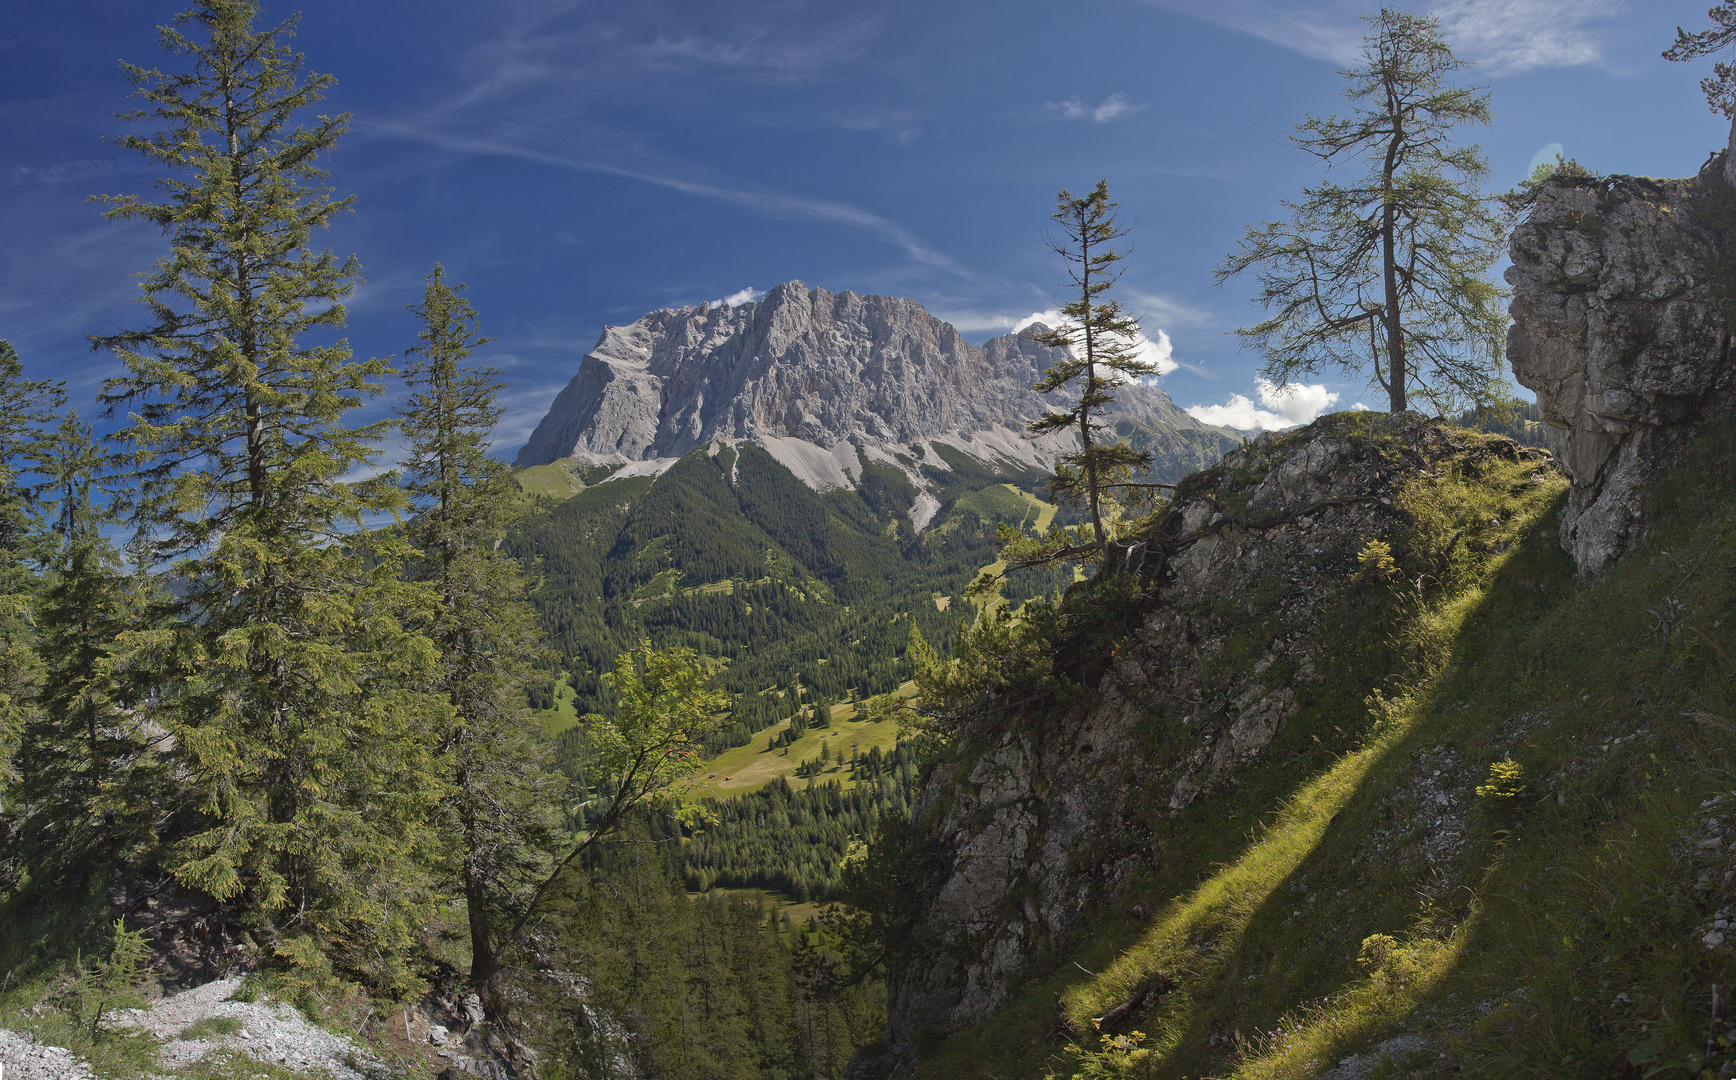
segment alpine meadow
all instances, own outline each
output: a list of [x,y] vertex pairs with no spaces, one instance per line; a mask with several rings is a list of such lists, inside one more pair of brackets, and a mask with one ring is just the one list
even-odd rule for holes
[[181,12],[73,1],[0,12],[0,107],[12,150],[0,186],[0,826],[0,1080],[1257,1080],[1736,1078],[1736,5],[1459,1],[1384,6],[1117,0],[1060,15],[1046,0],[472,5],[194,0]]

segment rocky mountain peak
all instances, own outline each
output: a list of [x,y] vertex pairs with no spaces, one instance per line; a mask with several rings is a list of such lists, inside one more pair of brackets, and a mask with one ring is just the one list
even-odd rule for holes
[[[1045,467],[1073,443],[1069,435],[1032,438],[1025,425],[1044,411],[1044,399],[1030,388],[1053,358],[1053,350],[1013,333],[976,346],[913,299],[828,291],[790,280],[754,303],[654,310],[628,326],[607,327],[515,459],[521,468],[573,457],[587,464],[666,463],[713,441],[750,440],[763,446],[811,486],[821,490],[851,485],[857,447],[875,455],[904,451],[915,442],[939,441],[981,458]],[[1161,389],[1138,383],[1121,388],[1113,416],[1147,428],[1222,434],[1186,416]]]

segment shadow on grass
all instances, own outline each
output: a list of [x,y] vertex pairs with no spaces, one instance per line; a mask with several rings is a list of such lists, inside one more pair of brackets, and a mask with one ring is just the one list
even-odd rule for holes
[[[1704,866],[1684,845],[1708,805],[1736,813],[1731,681],[1736,674],[1736,520],[1726,486],[1736,467],[1736,435],[1712,431],[1686,467],[1653,488],[1651,541],[1598,587],[1578,588],[1556,541],[1555,505],[1532,517],[1519,544],[1493,564],[1481,583],[1427,614],[1442,657],[1432,673],[1376,707],[1385,716],[1367,743],[1306,776],[1274,763],[1252,771],[1240,793],[1188,827],[1220,834],[1195,846],[1222,850],[1274,801],[1268,789],[1287,772],[1294,788],[1225,862],[1189,878],[1186,863],[1153,879],[1146,895],[1167,900],[1145,927],[1100,911],[1083,947],[986,1025],[948,1040],[923,1073],[953,1076],[1314,1076],[1398,1033],[1420,1034],[1409,1059],[1387,1063],[1409,1075],[1596,1077],[1635,1074],[1628,1053],[1682,1063],[1723,1029],[1707,1022],[1711,984],[1736,981],[1729,956],[1700,942],[1717,897],[1684,873]],[[1438,814],[1464,838],[1451,865],[1432,865],[1417,849],[1429,822],[1400,816],[1427,759],[1443,766],[1452,803]],[[1097,1053],[1093,1019],[1143,992],[1153,996],[1127,1023],[1145,1035],[1141,1049]],[[1496,761],[1512,762],[1524,780],[1504,809],[1472,794]],[[1083,1045],[1069,1055],[1069,1029]]]

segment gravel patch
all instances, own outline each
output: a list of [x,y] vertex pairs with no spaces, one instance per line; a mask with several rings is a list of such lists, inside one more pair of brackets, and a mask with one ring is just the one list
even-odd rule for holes
[[[367,1073],[357,1071],[352,1064],[373,1073],[384,1073],[384,1065],[352,1041],[310,1024],[289,1004],[264,1000],[248,1002],[230,1000],[243,981],[236,975],[166,997],[147,1009],[116,1011],[114,1024],[149,1033],[165,1041],[158,1056],[163,1069],[176,1070],[190,1065],[218,1047],[236,1050],[255,1059],[300,1071],[329,1073],[335,1080],[368,1080]],[[237,1034],[188,1039],[179,1037],[193,1024],[212,1018],[230,1018],[242,1026]]]
[[1427,1053],[1430,1049],[1430,1042],[1417,1036],[1405,1035],[1386,1040],[1368,1053],[1350,1056],[1340,1061],[1337,1067],[1322,1076],[1321,1080],[1364,1080],[1378,1067],[1389,1062],[1404,1063],[1404,1059]]
[[0,1028],[0,1076],[7,1080],[95,1080],[94,1076],[82,1062],[67,1049],[42,1045],[32,1035]]

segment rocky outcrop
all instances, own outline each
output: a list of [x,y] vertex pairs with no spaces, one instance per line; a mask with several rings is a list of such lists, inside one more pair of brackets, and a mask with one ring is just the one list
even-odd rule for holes
[[[981,458],[1046,469],[1074,440],[1066,434],[1034,439],[1024,427],[1050,404],[1031,388],[1056,353],[1016,334],[975,346],[912,299],[835,293],[789,281],[755,303],[656,310],[628,326],[607,328],[516,458],[521,468],[573,457],[588,465],[666,462],[714,441],[753,440],[816,489],[850,486],[857,473],[856,446],[884,462],[910,453],[911,443],[940,442]],[[1163,443],[1167,436],[1189,447],[1175,477],[1209,462],[1238,441],[1230,432],[1198,423],[1157,388],[1139,384],[1121,387],[1106,422],[1161,451],[1182,449]]]
[[[1068,942],[1082,918],[1132,875],[1161,861],[1149,825],[1235,783],[1238,772],[1269,752],[1323,673],[1345,658],[1326,655],[1322,622],[1333,617],[1335,599],[1367,576],[1358,559],[1372,540],[1400,541],[1399,489],[1418,476],[1479,473],[1493,459],[1530,466],[1523,483],[1541,483],[1553,472],[1545,454],[1503,438],[1478,436],[1407,416],[1390,419],[1339,413],[1298,432],[1264,435],[1182,484],[1156,532],[1128,560],[1153,585],[1130,633],[1115,642],[1057,649],[1071,677],[1095,689],[1088,707],[1051,709],[1032,723],[1010,722],[1000,735],[966,734],[957,756],[932,770],[913,810],[928,844],[919,858],[932,875],[888,978],[890,1025],[895,1040],[916,1040],[923,1029],[951,1032],[977,1024],[1007,1002],[1042,955]],[[1385,672],[1358,673],[1365,688]]]
[[1736,373],[1730,355],[1733,283],[1727,235],[1736,224],[1736,193],[1726,176],[1727,154],[1720,154],[1693,179],[1662,181],[1631,177],[1558,177],[1542,184],[1526,218],[1513,233],[1508,281],[1513,287],[1509,356],[1519,382],[1535,392],[1557,456],[1573,483],[1561,527],[1562,542],[1586,577],[1602,575],[1643,533],[1642,484],[1670,465],[1699,422],[1730,414]]

